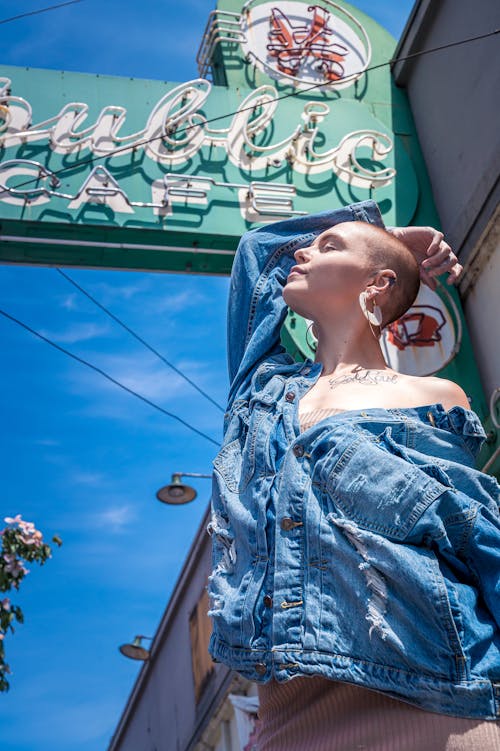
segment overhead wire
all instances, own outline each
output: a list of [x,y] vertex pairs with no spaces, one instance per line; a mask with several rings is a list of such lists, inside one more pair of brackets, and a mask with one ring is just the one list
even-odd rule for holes
[[191,379],[172,363],[168,360],[142,337],[133,330],[105,306],[101,303],[90,293],[65,272],[61,268],[56,268],[56,271],[91,301],[151,352],[155,355],[165,364],[173,370],[203,396],[222,412],[225,412],[224,407],[217,402]]
[[[187,427],[216,445],[219,443],[192,426],[181,418],[166,410],[118,381],[98,367],[75,355],[1,309],[0,313],[65,354],[99,373],[114,384],[140,399],[156,409],[178,421]],[[435,52],[493,36],[500,33],[500,28],[494,31],[470,37],[406,55],[371,66],[360,72],[362,74],[394,64]],[[326,86],[323,80],[299,91],[293,91],[265,101],[269,104],[305,94],[315,89]],[[58,176],[82,166],[89,165],[102,158],[102,155],[87,158],[53,172],[52,175]],[[254,110],[257,105],[253,104],[247,107],[208,119],[204,119],[203,124],[205,125],[231,117],[238,113]],[[140,341],[162,359],[164,358],[152,348],[129,328],[97,302],[93,300],[100,307],[118,322]],[[133,144],[135,148],[163,139],[164,133]],[[130,145],[126,145],[108,152],[105,156],[109,158],[130,149]],[[195,123],[176,130],[176,134],[183,134],[195,127],[199,127],[199,123]],[[39,180],[38,176],[25,181],[16,186],[16,190]],[[38,11],[42,12],[78,2],[83,0],[72,0],[72,1]],[[71,279],[58,269],[60,273],[77,286]],[[82,292],[92,299],[90,295],[81,288]],[[14,20],[14,18],[2,21]]]
[[[110,317],[154,354],[163,362],[173,370],[203,396],[222,412],[224,412],[224,407],[217,402],[191,379],[172,363],[170,362],[153,347],[116,316],[107,308],[97,300],[86,290],[67,274],[58,268],[56,270],[70,283],[102,310]],[[70,0],[72,1],[62,3],[37,10],[21,14],[5,19],[0,20],[0,24],[2,24],[29,16],[36,15],[41,13],[58,9],[66,6],[76,4],[84,0]]]
[[[413,53],[370,66],[356,74],[356,72],[350,75],[360,75],[391,65],[421,56],[493,36],[500,33],[500,28],[493,31],[470,37]],[[132,148],[130,143],[101,155],[91,156],[55,171],[51,172],[51,176],[59,176],[77,168],[93,164],[98,160],[104,158],[108,159]],[[266,104],[270,104],[307,93],[315,89],[326,86],[328,82],[322,81],[298,91],[294,91],[272,98],[266,98]],[[237,114],[255,109],[257,105],[255,103],[246,107],[207,119],[203,119],[204,126],[233,116]],[[163,139],[165,134],[162,134],[134,142],[133,147],[135,149]],[[200,123],[195,123],[175,130],[176,135],[181,135],[196,127],[200,127]],[[39,180],[39,176],[29,179],[15,186],[16,190]]]
[[32,334],[74,360],[86,366],[99,374],[109,381],[123,390],[139,399],[165,415],[177,421],[190,430],[219,447],[220,443],[182,418],[158,405],[154,402],[119,381],[100,368],[66,349],[18,319],[4,310],[0,308],[0,314],[6,318],[17,324]]
[[68,0],[68,1],[36,10],[27,12],[14,16],[0,20],[0,25],[27,17],[51,11],[67,6],[83,2],[86,0]]

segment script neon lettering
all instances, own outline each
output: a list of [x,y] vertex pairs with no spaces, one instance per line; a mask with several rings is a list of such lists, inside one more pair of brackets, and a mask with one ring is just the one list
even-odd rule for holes
[[240,105],[228,128],[211,128],[201,111],[210,96],[211,84],[202,78],[178,85],[165,94],[152,109],[142,130],[128,135],[120,135],[126,122],[127,110],[122,106],[110,105],[103,108],[94,123],[84,128],[89,112],[88,104],[78,102],[67,103],[56,116],[31,126],[31,107],[26,100],[6,93],[11,82],[0,78],[0,116],[4,121],[0,131],[0,141],[5,149],[29,143],[47,142],[52,151],[62,154],[78,153],[83,156],[85,149],[98,156],[122,156],[142,149],[150,159],[171,169],[187,163],[204,147],[224,149],[230,162],[243,171],[254,173],[279,166],[286,160],[293,171],[304,174],[331,172],[349,185],[367,189],[389,184],[395,176],[395,169],[388,167],[366,169],[359,160],[360,149],[368,149],[372,162],[383,161],[393,149],[393,142],[389,135],[380,131],[367,129],[348,133],[330,149],[320,152],[317,146],[321,133],[321,125],[331,114],[328,104],[309,102],[305,104],[299,121],[286,138],[267,146],[257,145],[272,125],[278,109],[277,92],[272,85],[264,85],[254,90]]

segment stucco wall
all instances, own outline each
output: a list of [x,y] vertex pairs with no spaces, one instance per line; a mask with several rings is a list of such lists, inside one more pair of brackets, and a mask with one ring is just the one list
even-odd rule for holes
[[[443,229],[464,263],[490,219],[499,198],[498,177],[500,169],[500,97],[500,67],[498,63],[499,39],[499,35],[425,55],[395,66],[393,70],[397,84],[406,86]],[[396,55],[401,56],[492,31],[500,27],[500,4],[491,0],[426,0],[415,5],[413,18],[402,36]]]

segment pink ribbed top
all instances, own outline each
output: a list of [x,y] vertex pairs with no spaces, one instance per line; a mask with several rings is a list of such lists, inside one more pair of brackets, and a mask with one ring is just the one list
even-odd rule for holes
[[[500,751],[500,723],[459,718],[428,712],[380,693],[358,686],[329,680],[320,676],[298,676],[284,683],[271,682],[259,685],[259,725],[257,751]],[[323,418],[344,410],[317,409],[300,415],[301,431],[305,430]]]
[[320,408],[301,413],[299,411],[299,420],[302,432],[309,428],[317,422],[329,416],[346,411],[342,409],[329,409]]

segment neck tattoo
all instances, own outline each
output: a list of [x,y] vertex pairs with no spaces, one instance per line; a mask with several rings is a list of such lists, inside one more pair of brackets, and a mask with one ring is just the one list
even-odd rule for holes
[[384,371],[364,369],[359,366],[352,370],[350,373],[330,378],[328,382],[331,389],[344,384],[355,383],[365,385],[375,385],[381,383],[396,383],[398,379],[397,374],[391,374]]

